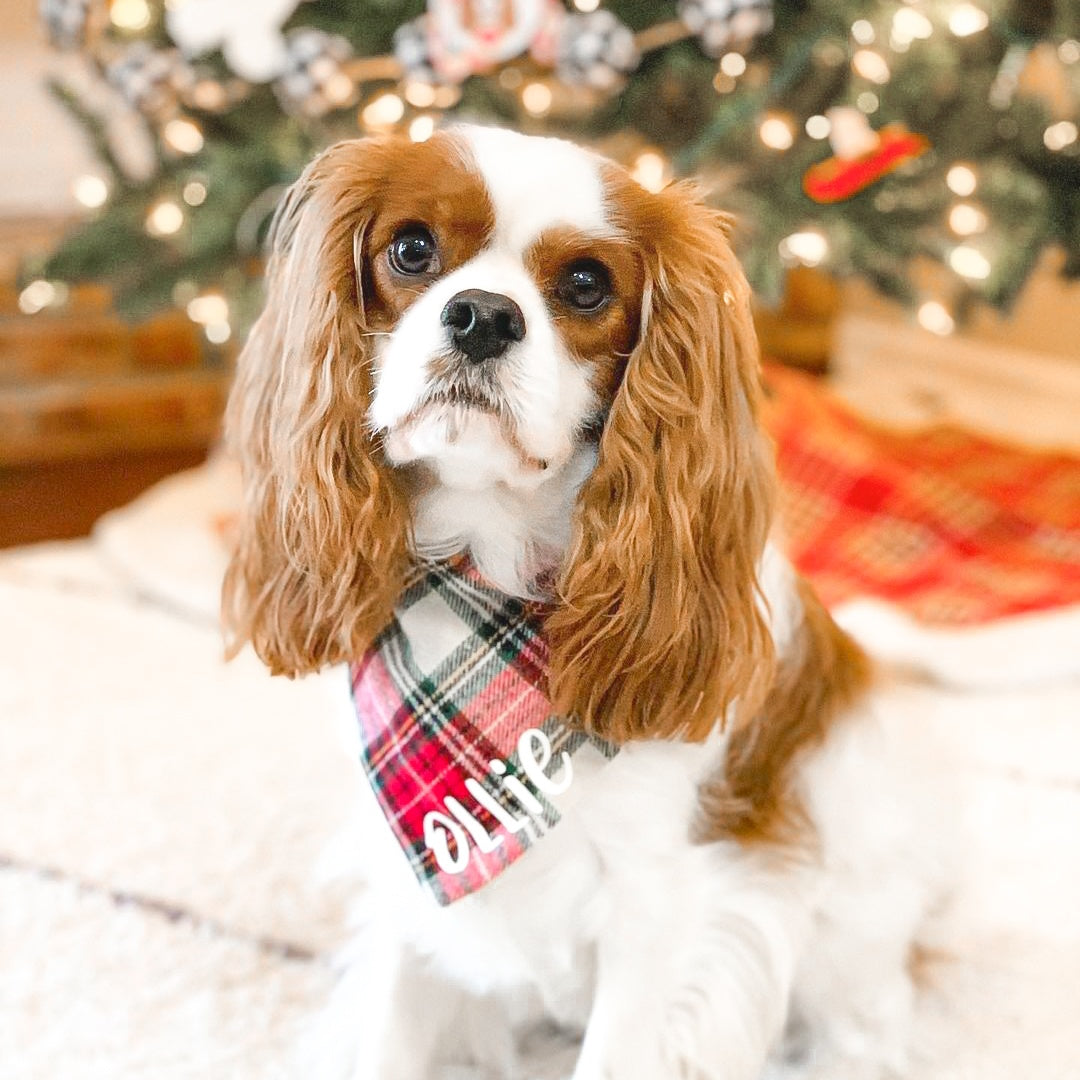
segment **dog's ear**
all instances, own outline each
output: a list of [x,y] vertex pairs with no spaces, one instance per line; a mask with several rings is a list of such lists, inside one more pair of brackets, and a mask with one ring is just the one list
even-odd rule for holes
[[773,483],[770,451],[758,425],[759,365],[747,284],[728,243],[729,220],[703,204],[689,185],[674,185],[657,195],[635,194],[622,229],[642,245],[647,267],[642,332],[602,432],[597,466],[580,493],[573,544],[559,584],[559,605],[547,622],[551,651],[551,685],[554,707],[591,732],[618,742],[641,737],[704,739],[734,706],[754,709],[772,675],[773,647],[758,586],[758,568],[770,526]]
[[376,206],[385,144],[365,140],[337,144],[314,161],[286,194],[272,225],[266,304],[242,351],[227,413],[227,440],[242,466],[244,501],[237,546],[223,584],[223,614],[232,652],[248,640],[274,672],[295,675],[359,655],[387,622],[408,564],[409,508],[365,422],[372,391],[372,350],[365,317],[363,240]]

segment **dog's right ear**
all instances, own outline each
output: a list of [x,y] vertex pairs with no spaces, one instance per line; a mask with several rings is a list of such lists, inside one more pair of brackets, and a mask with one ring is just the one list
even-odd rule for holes
[[242,468],[244,498],[237,545],[223,583],[223,617],[232,655],[248,640],[273,672],[296,675],[360,655],[387,622],[408,567],[409,507],[365,421],[372,394],[372,348],[365,317],[363,241],[374,213],[391,140],[357,140],[333,146],[311,163],[285,196],[271,227],[266,304],[241,354],[227,412],[227,439]]

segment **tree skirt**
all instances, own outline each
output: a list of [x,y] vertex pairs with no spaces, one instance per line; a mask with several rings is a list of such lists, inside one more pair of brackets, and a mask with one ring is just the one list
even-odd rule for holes
[[829,605],[865,594],[893,602],[924,622],[955,625],[985,622],[1004,616],[1080,602],[1080,458],[1004,445],[956,428],[939,427],[910,432],[889,431],[866,422],[807,376],[771,366],[767,371],[766,423],[776,442],[781,489],[780,513],[788,552],[801,572],[811,580]]

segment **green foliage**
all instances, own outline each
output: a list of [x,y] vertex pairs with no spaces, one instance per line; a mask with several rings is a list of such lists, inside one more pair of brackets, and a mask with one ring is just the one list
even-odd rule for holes
[[[776,0],[774,30],[752,45],[747,72],[728,90],[714,88],[717,65],[690,39],[647,53],[621,93],[606,98],[581,94],[582,105],[555,108],[542,122],[524,112],[518,94],[493,75],[467,81],[454,113],[604,142],[619,134],[631,155],[650,147],[669,156],[675,173],[700,173],[715,189],[715,200],[739,214],[741,253],[752,281],[766,300],[780,296],[785,266],[778,251],[784,238],[797,231],[818,230],[828,239],[827,269],[868,278],[883,291],[913,304],[920,300],[909,276],[912,260],[923,257],[947,264],[957,244],[968,244],[986,256],[986,276],[955,276],[954,295],[942,298],[961,309],[976,299],[1007,308],[1047,244],[1065,248],[1065,273],[1080,276],[1080,142],[1051,150],[1043,139],[1047,126],[1063,116],[1025,86],[1002,89],[1002,73],[1038,43],[1080,36],[1080,11],[1075,3],[977,1],[992,17],[987,29],[961,38],[947,28],[952,1],[926,0],[918,6],[933,22],[933,33],[898,50],[888,40],[900,0]],[[321,145],[360,133],[357,103],[317,119],[285,113],[271,86],[253,86],[242,100],[219,115],[187,106],[185,113],[201,127],[206,145],[190,158],[158,150],[158,170],[150,181],[128,181],[112,153],[101,122],[69,92],[57,90],[87,131],[114,181],[109,205],[73,232],[41,271],[52,278],[98,278],[113,284],[121,311],[137,317],[206,289],[224,289],[241,319],[257,305],[258,251],[274,202]],[[820,206],[802,188],[807,168],[834,155],[828,141],[806,135],[805,120],[838,105],[867,105],[877,100],[868,117],[874,129],[898,123],[929,138],[931,150],[841,203]],[[386,54],[398,26],[422,13],[423,0],[315,0],[298,5],[289,26],[313,26],[348,39],[359,56]],[[979,181],[968,201],[985,214],[986,229],[964,240],[949,228],[949,214],[959,198],[946,187],[945,174],[957,161],[971,165]],[[637,32],[677,17],[675,3],[607,0],[604,5]],[[148,212],[162,198],[184,207],[184,226],[174,235],[152,238],[145,229]],[[852,55],[862,46],[878,51],[889,66],[889,80],[878,85],[852,70]],[[771,149],[759,138],[759,123],[769,113],[785,119],[795,138],[790,149]],[[1080,63],[1062,63],[1060,75],[1072,95],[1074,123],[1080,113]],[[199,60],[200,75],[231,79],[220,53]],[[204,185],[208,194],[201,206],[182,206],[182,191],[192,180]],[[873,45],[859,46],[851,35],[855,20],[868,20],[877,35]],[[359,104],[398,85],[384,81],[363,86]],[[552,77],[522,60],[522,79]],[[167,45],[160,16],[148,35]]]

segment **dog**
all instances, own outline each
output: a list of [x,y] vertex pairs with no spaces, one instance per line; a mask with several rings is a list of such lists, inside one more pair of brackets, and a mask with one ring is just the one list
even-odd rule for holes
[[[245,507],[224,591],[224,614],[235,648],[248,641],[273,672],[294,676],[350,662],[362,729],[402,655],[426,671],[461,643],[440,641],[448,619],[477,609],[482,640],[518,641],[511,661],[532,724],[481,766],[491,771],[450,798],[416,779],[409,798],[443,796],[415,834],[371,770],[365,792],[366,927],[308,1077],[362,1080],[427,1080],[452,1063],[519,1078],[518,1036],[545,1023],[577,1037],[571,1080],[752,1080],[770,1070],[815,1066],[828,1075],[886,1076],[905,1067],[920,927],[938,889],[931,833],[918,809],[918,776],[874,705],[874,668],[785,560],[772,538],[774,481],[770,446],[759,424],[759,362],[747,283],[730,246],[731,221],[684,181],[650,193],[619,166],[569,142],[465,125],[414,143],[396,135],[338,143],[317,158],[286,194],[272,227],[267,301],[240,357],[226,424],[243,471]],[[410,739],[394,744],[398,772],[425,768]]]

